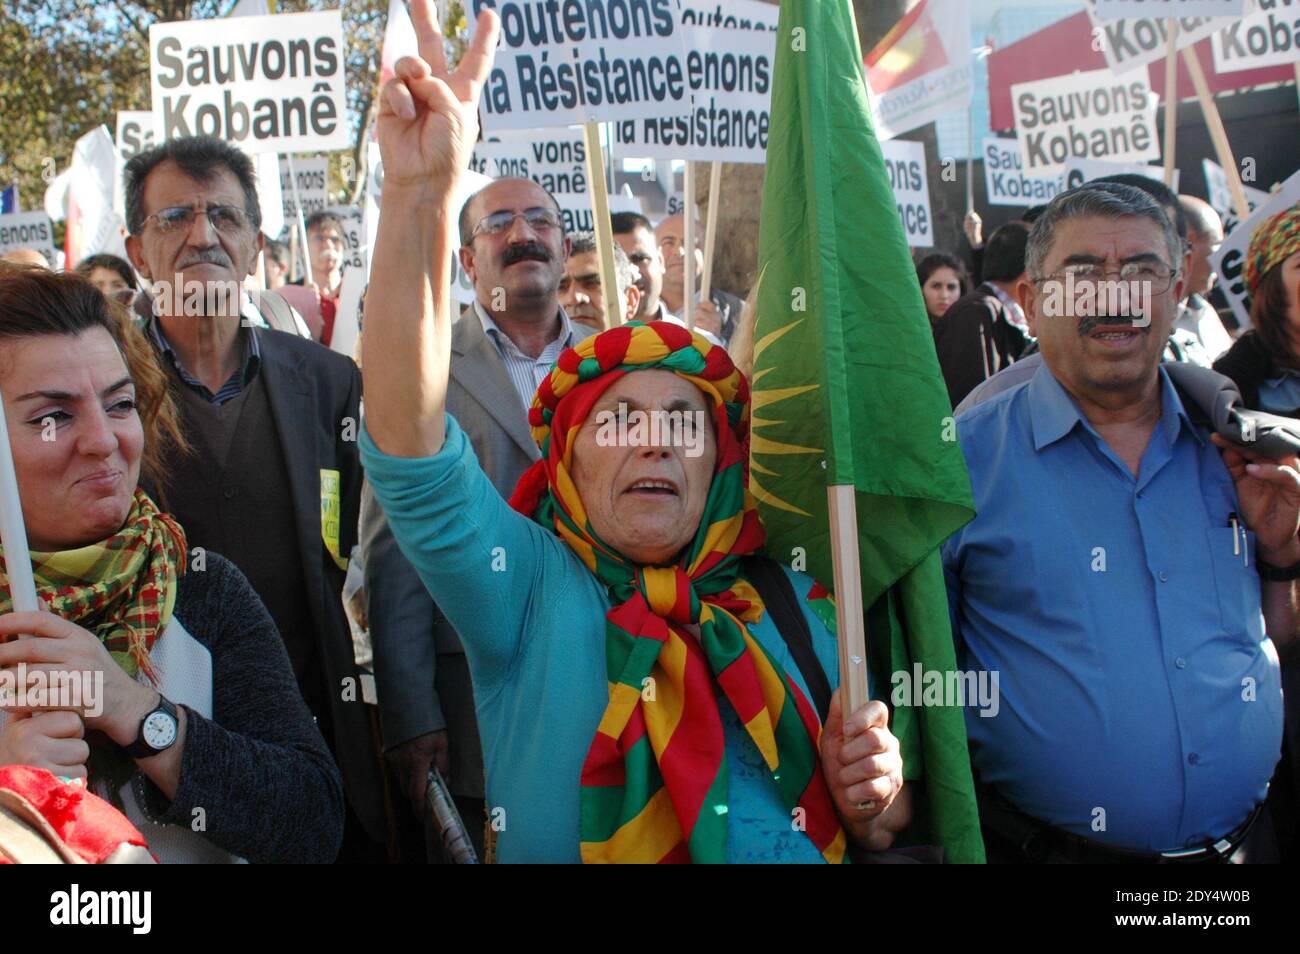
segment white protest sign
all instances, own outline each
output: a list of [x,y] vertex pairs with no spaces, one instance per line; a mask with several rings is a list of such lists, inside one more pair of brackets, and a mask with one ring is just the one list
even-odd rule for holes
[[562,4],[532,0],[467,0],[466,17],[472,25],[483,8],[494,7],[501,18],[501,36],[493,67],[482,90],[481,111],[483,129],[489,132],[505,129],[528,129],[597,121],[680,114],[688,110],[690,93],[686,78],[685,50],[677,0],[586,0]]
[[[327,194],[329,160],[325,157],[303,159],[295,158],[293,165],[298,197],[301,202],[304,218],[326,206],[328,201]],[[290,230],[297,227],[297,207],[287,159],[279,159],[280,188],[285,227]]]
[[339,218],[343,225],[343,235],[345,246],[342,266],[345,273],[350,269],[365,270],[367,253],[366,236],[366,227],[363,208],[356,206],[333,205],[325,207],[325,211],[333,214]]
[[127,161],[139,153],[152,148],[158,143],[157,127],[153,111],[118,111],[116,117],[115,144],[123,161]]
[[731,29],[777,31],[780,5],[748,0],[680,0],[682,24],[689,27],[705,27]]
[[1137,17],[1207,17],[1242,16],[1245,0],[1095,0],[1097,19],[1106,21]]
[[692,109],[677,116],[630,118],[613,123],[615,142],[637,157],[705,161],[765,163],[770,120],[771,81],[775,56],[775,33],[763,31],[744,31],[697,28],[684,31],[689,49],[686,55],[687,80],[693,96]]
[[363,269],[357,268],[353,269],[345,267],[336,307],[335,320],[331,334],[330,349],[350,357],[354,356],[360,331],[359,323],[361,299],[366,287],[367,277]]
[[578,127],[559,128],[505,133],[476,145],[470,164],[472,170],[494,178],[506,176],[531,179],[552,192],[587,192],[586,149],[582,129]]
[[[1121,73],[1165,59],[1168,49],[1168,25],[1165,16],[1139,16],[1107,21],[1099,17],[1094,6],[1089,3],[1088,10],[1094,24],[1093,37],[1094,48],[1100,48],[1110,69],[1116,73]],[[1177,48],[1181,50],[1213,35],[1231,23],[1231,19],[1222,17],[1182,16],[1178,20]]]
[[[554,197],[559,205],[565,233],[570,236],[576,232],[583,231],[594,232],[595,226],[594,213],[590,194],[555,193]],[[609,209],[611,214],[619,212],[642,212],[640,202],[636,198],[612,192],[608,197]]]
[[[1108,176],[1124,174],[1135,174],[1164,183],[1163,166],[1138,163],[1130,163],[1093,160],[1071,160],[1064,168],[1064,185],[1067,190],[1077,188],[1087,182]],[[1172,189],[1177,194],[1180,177],[1180,170],[1174,169]]]
[[1211,44],[1215,71],[1221,73],[1275,66],[1288,66],[1300,60],[1300,2],[1296,0],[1257,0],[1257,10],[1246,18],[1232,22],[1214,36]]
[[990,137],[984,140],[982,153],[986,184],[987,205],[1025,207],[1047,203],[1056,195],[1065,190],[1064,174],[1047,177],[1031,177],[1024,174],[1019,145],[1015,139]]
[[[1222,167],[1206,157],[1202,162],[1207,188],[1207,201],[1222,216],[1225,235],[1239,224],[1226,174]],[[1269,193],[1243,184],[1242,188],[1249,206],[1252,211],[1269,199]]]
[[881,149],[909,246],[925,247],[934,246],[929,191],[927,177],[924,143],[899,140],[887,140],[880,143]]
[[954,111],[969,109],[973,93],[971,59],[971,13],[969,0],[920,0],[876,47],[866,53],[864,63],[875,132],[881,141],[900,135]]
[[55,263],[55,252],[53,226],[50,217],[43,211],[25,212],[0,215],[0,254],[22,249],[36,249],[51,263]]
[[152,101],[162,139],[208,134],[241,145],[250,152],[332,151],[349,148],[350,132],[347,126],[341,12],[330,11],[159,23],[149,27]]
[[1106,70],[1095,70],[1013,85],[1011,89],[1017,134],[1026,175],[1056,174],[1070,159],[1102,159],[1112,161],[1150,160],[1160,157],[1155,123],[1156,101],[1144,71],[1119,79]]
[[1260,205],[1249,218],[1227,236],[1217,252],[1210,256],[1211,265],[1220,277],[1219,286],[1243,329],[1250,327],[1250,295],[1245,283],[1244,268],[1250,240],[1257,226],[1300,200],[1300,172],[1296,172],[1285,181],[1279,191],[1270,195],[1267,201]]

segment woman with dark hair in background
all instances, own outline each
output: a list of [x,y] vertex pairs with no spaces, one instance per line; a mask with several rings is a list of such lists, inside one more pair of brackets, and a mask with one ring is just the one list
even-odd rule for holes
[[105,253],[89,256],[81,260],[75,268],[76,273],[84,276],[107,297],[127,306],[131,304],[139,290],[139,285],[132,267],[129,262],[117,256]]
[[29,268],[0,268],[0,383],[37,588],[46,612],[13,612],[4,577],[0,600],[0,667],[89,674],[96,691],[66,709],[5,705],[0,714],[0,764],[34,765],[64,777],[89,777],[93,790],[120,808],[145,833],[154,854],[164,862],[330,862],[337,856],[342,831],[343,801],[340,775],[299,692],[281,639],[265,607],[239,570],[216,553],[188,549],[183,529],[137,486],[141,473],[157,476],[184,445],[164,375],[126,312],[80,276]]
[[1300,417],[1300,202],[1263,223],[1252,236],[1245,263],[1244,276],[1251,298],[1252,329],[1244,333],[1214,365],[1215,370],[1234,379],[1248,407],[1293,417]]
[[969,291],[969,281],[965,267],[956,257],[939,251],[923,257],[916,266],[926,308],[932,326],[937,324],[949,307]]

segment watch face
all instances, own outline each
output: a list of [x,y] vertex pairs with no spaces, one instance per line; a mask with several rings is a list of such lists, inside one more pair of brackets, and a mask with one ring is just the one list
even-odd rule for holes
[[175,739],[177,730],[176,721],[166,712],[155,711],[148,716],[143,727],[143,739],[152,748],[160,751],[170,746]]

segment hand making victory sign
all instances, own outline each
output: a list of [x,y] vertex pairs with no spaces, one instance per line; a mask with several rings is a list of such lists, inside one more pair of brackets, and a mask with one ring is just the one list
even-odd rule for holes
[[411,7],[420,56],[402,58],[382,90],[377,132],[385,170],[362,349],[367,431],[379,449],[394,456],[421,457],[434,454],[443,446],[445,401],[449,371],[451,322],[450,259],[460,245],[458,233],[458,185],[467,167],[478,135],[477,108],[482,87],[492,65],[499,28],[497,14],[489,9],[480,13],[471,45],[455,72],[448,72],[442,38],[432,0],[412,0]]

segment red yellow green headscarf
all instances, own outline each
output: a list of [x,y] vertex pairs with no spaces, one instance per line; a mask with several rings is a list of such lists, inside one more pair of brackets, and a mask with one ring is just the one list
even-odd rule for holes
[[[818,760],[820,723],[806,696],[746,628],[760,619],[764,607],[756,591],[737,575],[741,557],[760,548],[765,535],[748,488],[749,384],[724,351],[680,326],[658,321],[623,325],[587,339],[564,352],[538,390],[528,418],[543,457],[521,478],[510,505],[557,533],[609,589],[612,607],[605,616],[609,701],[586,758],[581,777],[581,852],[584,862],[723,862],[726,848],[728,785],[723,729],[714,687],[724,693],[763,757],[787,809],[802,808],[806,834],[830,863],[844,861],[846,842]],[[602,542],[593,530],[571,478],[573,438],[602,393],[626,373],[651,368],[669,370],[695,385],[712,402],[719,453],[698,532],[676,564],[665,568],[637,565]],[[682,625],[699,624],[698,642]],[[647,685],[654,685],[653,701],[642,696]]]
[[1266,220],[1252,234],[1245,262],[1244,275],[1249,291],[1253,294],[1264,277],[1273,268],[1300,250],[1300,201],[1287,209]]

